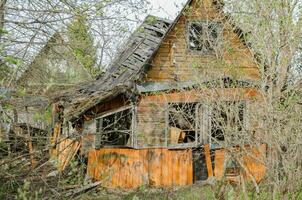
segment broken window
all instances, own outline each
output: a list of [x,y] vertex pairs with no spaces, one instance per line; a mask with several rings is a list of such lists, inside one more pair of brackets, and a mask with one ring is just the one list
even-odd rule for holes
[[100,148],[102,146],[110,146],[114,145],[125,146],[131,146],[132,126],[132,116],[133,116],[131,107],[120,111],[116,111],[115,113],[108,114],[97,119],[96,120],[96,148]]
[[213,51],[217,45],[218,43],[218,39],[220,31],[219,24],[220,23],[214,22],[190,22],[188,26],[188,46],[189,50],[197,52],[208,53]]
[[196,117],[197,103],[170,103],[168,106],[168,131],[169,135],[168,140],[168,145],[182,144],[186,143],[191,144],[197,142],[196,119],[195,120]]
[[236,140],[237,133],[241,131],[244,127],[244,117],[245,103],[243,102],[221,102],[215,106],[213,106],[212,105],[210,122],[211,126],[210,132],[211,138],[212,138],[211,143],[217,144],[222,141],[225,141],[225,132],[228,131],[229,135],[232,139]]
[[187,103],[168,103],[167,122],[166,121],[167,128],[167,142],[168,146],[196,146],[211,143],[217,146],[220,142],[225,141],[225,134],[228,130],[228,136],[234,141],[240,137],[240,133],[244,127],[244,114],[246,106],[244,102],[235,102],[219,102],[211,104],[195,103],[197,102]]

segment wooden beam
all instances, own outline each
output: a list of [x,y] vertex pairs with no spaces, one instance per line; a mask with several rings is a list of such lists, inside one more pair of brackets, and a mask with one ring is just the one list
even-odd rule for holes
[[204,151],[206,163],[208,173],[208,177],[213,177],[213,171],[211,159],[210,150],[209,144],[205,144],[204,147]]

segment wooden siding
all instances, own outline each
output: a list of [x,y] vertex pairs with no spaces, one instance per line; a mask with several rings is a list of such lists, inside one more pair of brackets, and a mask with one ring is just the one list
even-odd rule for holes
[[112,99],[99,104],[93,107],[86,112],[84,116],[84,120],[87,121],[88,121],[92,120],[100,115],[101,115],[108,111],[112,110],[117,109],[123,106],[129,105],[130,103],[127,98],[126,98],[122,95],[118,95],[118,96]]
[[[244,149],[244,153],[242,157],[243,158],[237,158],[242,162],[242,166],[240,166],[244,169],[242,170],[243,174],[247,179],[248,180],[253,180],[253,178],[256,182],[260,182],[264,177],[266,172],[266,168],[264,164],[266,157],[266,145],[264,144],[257,147],[247,147]],[[226,158],[226,154],[236,151],[239,149],[233,148],[227,151],[224,149],[216,150],[215,153],[215,164],[214,175],[217,179],[221,179],[225,178],[230,181],[238,182],[240,177],[226,176],[225,171],[226,164],[227,160],[224,158]]]
[[70,162],[75,156],[79,149],[81,145],[81,143],[75,140],[70,139],[66,138],[67,139],[63,139],[56,145],[56,149],[53,149],[52,153],[51,151],[51,158],[55,159],[57,163],[56,164],[58,171],[62,171],[68,166]]
[[213,89],[204,89],[187,91],[168,93],[163,93],[152,95],[148,95],[142,96],[140,100],[137,108],[138,120],[135,138],[137,139],[136,148],[149,147],[156,147],[165,146],[165,132],[166,124],[165,120],[166,106],[168,103],[189,102],[195,102],[208,103],[219,100],[222,101],[237,101],[244,100],[248,103],[253,101],[256,99],[261,99],[261,95],[259,93],[256,89],[232,88],[224,88],[222,89],[217,88]]
[[211,54],[206,55],[190,51],[187,47],[187,23],[191,21],[219,21],[223,18],[223,14],[219,13],[211,4],[208,0],[193,0],[189,7],[182,15],[174,27],[163,41],[160,47],[151,62],[151,69],[146,73],[145,81],[164,81],[173,80],[182,81],[193,80],[195,81],[213,79],[224,76],[229,76],[246,80],[257,80],[259,77],[259,71],[255,62],[253,56],[248,47],[244,45],[237,34],[233,32],[233,28],[228,22],[221,22],[222,30],[222,36],[220,42],[220,46]]
[[88,165],[87,172],[89,176],[95,180],[99,180],[103,181],[103,186],[111,188],[136,188],[140,186],[145,185],[160,187],[164,186],[167,187],[171,186],[188,185],[193,183],[192,154],[192,150],[179,150],[157,149],[143,149],[139,150],[129,149],[102,149],[98,150],[93,150],[89,152],[88,159]]

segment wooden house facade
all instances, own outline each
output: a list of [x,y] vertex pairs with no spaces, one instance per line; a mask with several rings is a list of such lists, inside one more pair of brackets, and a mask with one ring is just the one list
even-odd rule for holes
[[[261,95],[256,88],[260,75],[254,56],[245,40],[243,31],[234,25],[230,19],[223,11],[223,3],[215,0],[189,0],[174,22],[149,16],[139,28],[130,38],[123,49],[112,63],[107,72],[95,81],[83,85],[71,94],[69,100],[60,105],[56,104],[54,108],[57,118],[53,139],[53,150],[58,153],[60,138],[80,135],[81,143],[81,153],[88,157],[87,173],[93,180],[102,180],[104,186],[113,187],[132,188],[144,185],[161,186],[187,185],[213,176],[219,179],[226,178],[233,181],[241,175],[236,173],[236,166],[227,163],[227,152],[238,151],[235,138],[229,143],[219,120],[225,122],[238,136],[243,129],[258,134],[252,131],[254,121],[248,119],[248,114],[261,100]],[[260,181],[264,176],[265,168],[261,161],[265,156],[265,145],[254,146],[246,145],[245,149],[251,153],[242,157],[241,167],[244,168],[246,176],[256,182]],[[228,150],[225,149],[224,143],[230,144]],[[233,115],[225,114],[231,110]]]

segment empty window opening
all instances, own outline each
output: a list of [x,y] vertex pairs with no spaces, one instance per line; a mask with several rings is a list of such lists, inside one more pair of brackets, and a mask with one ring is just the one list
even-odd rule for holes
[[211,52],[217,47],[218,39],[220,31],[219,30],[219,23],[215,22],[191,22],[190,24],[189,22],[188,33],[188,46],[189,50],[206,53]]
[[127,146],[131,145],[130,143],[130,139],[132,132],[132,109],[126,109],[97,119],[96,122],[96,147],[98,148],[102,146],[110,146],[114,145]]
[[243,129],[245,104],[242,102],[223,102],[220,104],[212,107],[211,120],[210,118],[211,128],[210,132],[212,139],[212,143],[218,143],[222,141],[225,141],[225,131],[232,132],[234,136]]
[[197,137],[196,129],[195,124],[196,112],[197,104],[195,103],[170,103],[168,106],[168,126],[169,134],[168,143],[171,144],[188,143],[192,143],[196,141]]

